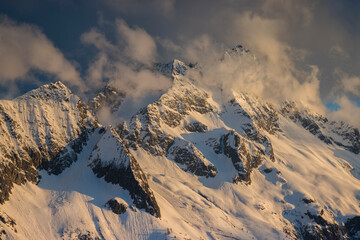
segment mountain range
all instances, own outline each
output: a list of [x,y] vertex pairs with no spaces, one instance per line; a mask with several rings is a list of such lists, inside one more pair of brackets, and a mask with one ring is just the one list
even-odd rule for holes
[[[61,82],[44,85],[12,100],[0,100],[0,239],[227,239],[360,239],[360,131],[344,122],[332,120],[293,101],[287,101],[278,105],[270,103],[252,94],[205,87],[187,74],[188,70],[201,72],[201,66],[174,60],[166,64],[156,64],[152,70],[169,78],[173,84],[170,88],[156,94],[152,99],[125,115],[120,115],[125,107],[132,102],[127,93],[109,84],[99,92],[96,97],[86,101],[77,96]],[[109,109],[114,116],[120,116],[114,125],[106,125],[100,120],[103,108]],[[239,45],[228,54],[246,55],[250,52]]]

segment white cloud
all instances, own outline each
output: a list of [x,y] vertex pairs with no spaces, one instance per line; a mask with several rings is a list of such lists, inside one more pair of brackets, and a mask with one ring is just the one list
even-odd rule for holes
[[78,72],[75,68],[54,45],[36,26],[27,24],[18,24],[7,18],[4,18],[0,23],[0,84],[5,84],[12,83],[17,80],[24,80],[29,79],[29,73],[34,70],[53,75],[59,80],[63,81],[71,86],[84,87],[83,83]]
[[157,72],[152,71],[147,69],[135,70],[132,68],[119,62],[117,62],[112,64],[112,71],[108,71],[105,73],[106,77],[110,80],[109,83],[110,85],[126,92],[128,96],[132,97],[135,101],[145,97],[149,94],[163,90],[169,88],[171,85],[171,80]]

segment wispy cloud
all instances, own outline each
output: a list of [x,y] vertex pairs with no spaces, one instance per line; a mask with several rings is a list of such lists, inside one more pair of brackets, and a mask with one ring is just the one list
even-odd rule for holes
[[202,70],[201,81],[207,85],[220,86],[224,91],[235,90],[241,92],[248,92],[256,95],[274,103],[280,103],[286,100],[293,100],[323,113],[324,107],[320,98],[318,72],[317,66],[309,66],[302,68],[298,66],[298,62],[301,62],[306,54],[306,51],[292,47],[281,39],[287,24],[281,21],[260,16],[246,11],[245,13],[234,16],[233,22],[228,24],[234,29],[239,29],[232,34],[237,34],[238,41],[246,44],[245,46],[250,48],[250,53],[241,56],[234,54],[224,58],[222,56],[225,50],[222,44],[218,44],[208,36],[203,36],[189,43],[185,50],[188,59],[192,59],[202,65]]
[[91,62],[86,75],[86,81],[92,84],[92,86],[99,87],[107,83],[126,93],[130,97],[136,100],[147,96],[148,94],[169,88],[171,84],[171,80],[165,77],[153,69],[153,65],[156,60],[157,54],[157,47],[154,38],[148,34],[145,30],[139,27],[130,27],[122,20],[116,20],[114,27],[116,34],[114,41],[110,41],[100,30],[95,28],[83,34],[81,38],[84,43],[95,46],[98,50],[98,54],[95,61]]
[[57,79],[66,82],[68,85],[76,87],[85,87],[78,72],[72,63],[65,59],[64,55],[54,45],[41,31],[38,27],[28,24],[19,24],[4,16],[1,17],[0,24],[0,84],[9,86],[15,83],[15,81],[34,81],[34,79],[30,76],[33,71],[52,75]]

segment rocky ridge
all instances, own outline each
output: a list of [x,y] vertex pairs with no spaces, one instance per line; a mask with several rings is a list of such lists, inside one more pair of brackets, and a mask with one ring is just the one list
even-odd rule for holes
[[302,110],[298,108],[294,102],[286,102],[282,108],[281,113],[285,116],[289,118],[294,122],[299,124],[311,133],[316,136],[327,144],[335,144],[344,148],[356,154],[360,154],[360,136],[359,129],[353,127],[341,121],[332,121],[325,117],[319,114],[313,113],[306,109]]

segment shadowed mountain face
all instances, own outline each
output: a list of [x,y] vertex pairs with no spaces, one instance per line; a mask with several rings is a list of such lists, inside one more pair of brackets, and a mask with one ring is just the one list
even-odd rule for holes
[[137,161],[123,144],[122,141],[116,132],[111,128],[106,130],[102,137],[94,147],[94,149],[89,159],[89,166],[98,177],[104,177],[105,181],[113,184],[117,184],[129,191],[130,195],[134,202],[135,206],[141,209],[144,209],[148,212],[156,217],[160,217],[160,210],[152,191],[149,186],[145,175]]
[[[172,79],[173,85],[158,98],[139,109],[132,117],[119,121],[116,126],[103,126],[96,119],[102,107],[110,108],[113,115],[118,117],[128,96],[122,90],[108,86],[95,98],[86,104],[60,82],[43,86],[11,101],[0,101],[0,201],[2,205],[0,213],[0,234],[11,239],[136,239],[227,239],[356,239],[359,235],[359,194],[360,190],[359,131],[345,123],[332,121],[307,109],[302,111],[295,103],[286,102],[282,107],[274,106],[248,94],[233,92],[231,96],[224,96],[220,89],[204,89],[193,79],[189,79],[186,73],[189,69],[201,71],[200,67],[174,60],[170,64],[156,64],[153,69]],[[226,54],[249,54],[248,50],[238,47]]]

